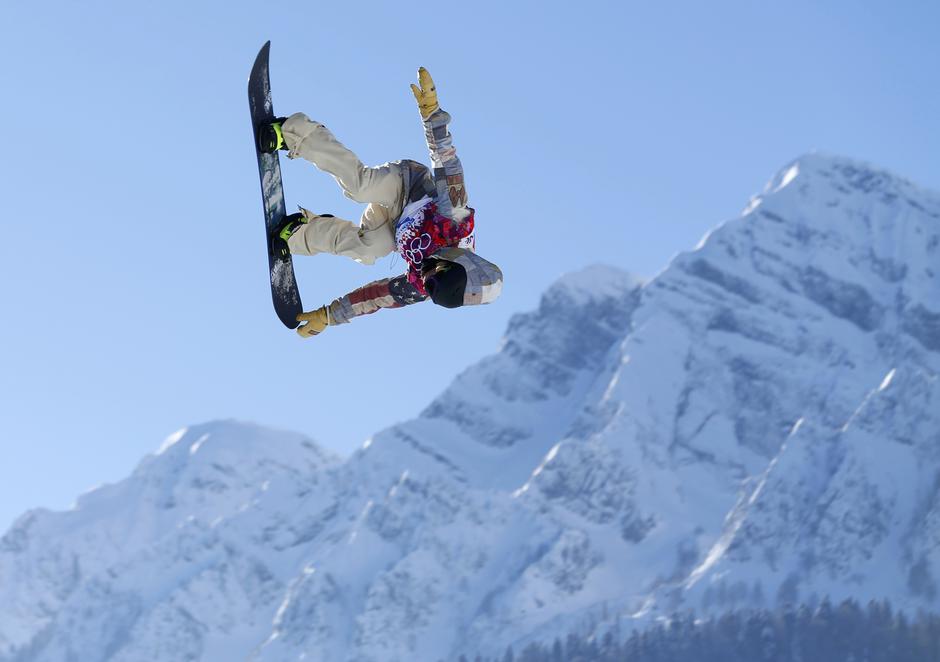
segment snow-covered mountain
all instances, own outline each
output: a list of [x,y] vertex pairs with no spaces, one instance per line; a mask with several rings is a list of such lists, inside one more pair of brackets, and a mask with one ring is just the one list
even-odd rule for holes
[[814,596],[887,598],[901,607],[937,610],[940,596],[940,196],[866,164],[809,154],[783,169],[737,219],[724,224],[646,284],[614,268],[594,267],[563,279],[546,292],[537,310],[512,318],[500,351],[466,371],[415,420],[384,430],[346,461],[332,457],[303,437],[230,421],[199,426],[175,434],[125,481],[88,493],[68,512],[30,511],[0,541],[0,661],[354,660],[360,662],[454,659],[461,653],[500,652],[509,644],[648,619],[680,607],[713,612],[733,605],[812,601]]

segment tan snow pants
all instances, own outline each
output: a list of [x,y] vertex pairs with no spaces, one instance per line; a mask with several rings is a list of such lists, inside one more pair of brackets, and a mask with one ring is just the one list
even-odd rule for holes
[[303,210],[309,222],[301,226],[289,239],[288,244],[292,254],[311,255],[326,253],[346,256],[365,264],[372,264],[377,259],[395,251],[395,222],[402,213],[404,193],[400,166],[396,163],[389,163],[376,167],[366,167],[353,152],[340,143],[324,125],[311,120],[301,112],[288,117],[282,127],[290,158],[303,158],[334,177],[348,198],[368,205],[361,217],[359,225],[345,219],[319,216]]

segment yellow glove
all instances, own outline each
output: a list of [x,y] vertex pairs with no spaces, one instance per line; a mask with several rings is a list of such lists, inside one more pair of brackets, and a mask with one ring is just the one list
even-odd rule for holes
[[329,315],[326,305],[313,311],[304,313],[297,315],[296,320],[303,323],[296,330],[301,337],[308,338],[321,333],[329,324]]
[[410,85],[416,99],[422,118],[426,120],[432,114],[439,109],[439,105],[435,85],[428,71],[421,66],[418,71],[419,83],[420,87],[413,84]]

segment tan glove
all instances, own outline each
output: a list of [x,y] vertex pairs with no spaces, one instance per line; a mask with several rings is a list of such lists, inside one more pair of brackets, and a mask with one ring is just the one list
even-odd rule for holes
[[428,119],[439,107],[435,85],[428,71],[421,66],[418,71],[419,86],[412,84],[410,85],[416,99],[421,115],[424,120]]
[[296,330],[301,337],[308,338],[321,333],[329,324],[329,314],[326,305],[315,310],[297,315],[296,320],[303,323]]

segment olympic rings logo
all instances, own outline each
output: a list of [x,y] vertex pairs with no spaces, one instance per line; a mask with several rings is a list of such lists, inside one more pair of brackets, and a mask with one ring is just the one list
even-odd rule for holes
[[424,251],[431,247],[432,241],[431,236],[427,233],[423,233],[422,235],[413,239],[410,243],[410,247],[405,251],[405,255],[409,261],[416,266],[421,264],[425,256]]

